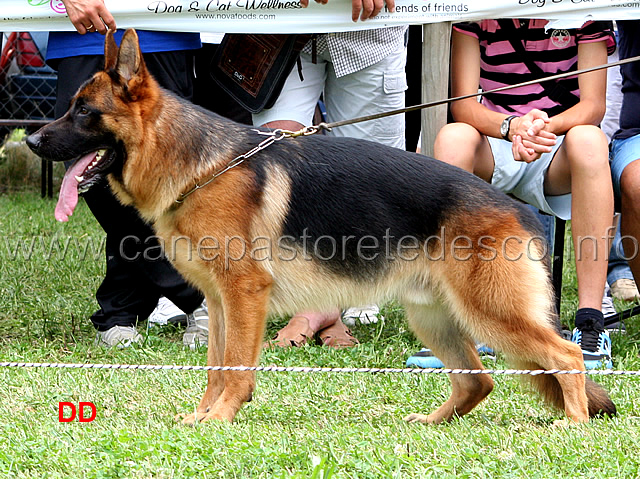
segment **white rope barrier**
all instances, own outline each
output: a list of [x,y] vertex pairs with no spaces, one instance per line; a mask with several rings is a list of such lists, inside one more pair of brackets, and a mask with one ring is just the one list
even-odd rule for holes
[[49,368],[72,369],[133,370],[159,371],[232,371],[319,373],[370,373],[391,374],[399,373],[420,374],[472,374],[509,375],[551,375],[576,374],[606,376],[640,376],[640,371],[632,371],[605,369],[601,370],[542,370],[488,369],[460,369],[438,368],[382,368],[308,367],[260,366],[253,367],[243,366],[208,366],[186,365],[133,365],[123,364],[59,363],[9,362],[0,362],[0,367],[13,368]]

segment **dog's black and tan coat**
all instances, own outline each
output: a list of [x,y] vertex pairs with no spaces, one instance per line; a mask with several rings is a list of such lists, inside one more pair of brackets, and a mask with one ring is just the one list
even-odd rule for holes
[[[265,136],[199,108],[161,89],[146,70],[133,29],[125,33],[119,49],[109,33],[105,47],[106,67],[79,89],[67,114],[29,137],[27,142],[39,155],[54,160],[78,159],[65,179],[56,216],[65,221],[77,202],[77,193],[106,175],[121,202],[134,205],[144,219],[153,224],[177,270],[205,293],[210,313],[208,364],[257,366],[268,312],[289,313],[306,309],[320,310],[397,299],[404,305],[411,329],[450,368],[482,369],[472,338],[485,342],[504,353],[517,367],[531,369],[584,369],[580,347],[560,338],[538,224],[528,210],[470,174],[435,160],[361,140],[315,136],[284,139],[272,144],[177,203],[177,199],[264,140]],[[615,413],[615,406],[601,388],[581,375],[543,375],[530,378],[540,392],[576,422],[587,421],[590,415]],[[231,421],[255,388],[254,372],[210,372],[208,386],[196,413],[185,417],[185,423],[216,418]],[[410,414],[406,420],[435,424],[467,413],[493,390],[493,381],[489,375],[451,375],[452,396],[431,415]]]

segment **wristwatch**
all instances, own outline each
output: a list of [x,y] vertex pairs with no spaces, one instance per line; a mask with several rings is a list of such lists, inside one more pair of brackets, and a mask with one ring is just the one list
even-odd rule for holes
[[516,115],[512,115],[507,117],[502,121],[500,128],[500,132],[504,140],[510,141],[509,138],[510,125],[512,120],[517,117]]

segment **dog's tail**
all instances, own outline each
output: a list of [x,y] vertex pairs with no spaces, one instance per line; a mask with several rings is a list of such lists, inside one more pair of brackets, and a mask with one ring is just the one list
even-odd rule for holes
[[605,415],[614,416],[618,413],[615,405],[605,390],[597,383],[587,377],[586,380],[586,390],[588,401],[589,413],[590,417],[597,417]]
[[[588,411],[590,417],[611,416],[615,416],[617,413],[616,407],[606,391],[597,383],[587,377],[585,386],[588,403]],[[525,376],[547,403],[561,410],[564,410],[564,400],[562,388],[555,375],[548,375],[543,374],[534,376],[529,375]],[[535,369],[540,366],[528,363],[521,363],[517,368],[530,369]]]

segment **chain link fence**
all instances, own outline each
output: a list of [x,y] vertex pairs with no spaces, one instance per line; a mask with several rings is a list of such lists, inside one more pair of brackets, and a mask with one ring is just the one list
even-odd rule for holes
[[53,164],[37,158],[24,143],[24,136],[54,118],[54,109],[56,93],[57,73],[45,63],[48,32],[5,32],[0,35],[0,191],[32,185],[39,178],[42,196],[52,196],[53,188]]
[[3,32],[2,37],[2,47],[0,51],[0,118],[3,122],[3,134],[11,129],[11,125],[20,126],[25,120],[48,121],[53,119],[56,90],[57,75],[55,71],[46,65],[45,61],[48,32]]

